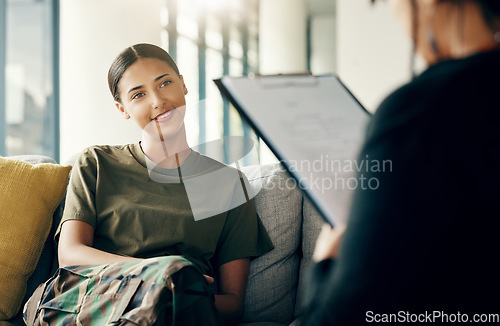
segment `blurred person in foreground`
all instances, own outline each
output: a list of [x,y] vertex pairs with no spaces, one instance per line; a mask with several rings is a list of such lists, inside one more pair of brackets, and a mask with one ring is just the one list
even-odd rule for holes
[[498,314],[500,309],[500,271],[496,262],[500,248],[500,215],[498,205],[500,201],[500,136],[498,130],[500,119],[500,0],[392,0],[391,5],[414,44],[415,51],[426,61],[428,68],[409,83],[396,90],[382,102],[371,122],[360,157],[379,161],[392,160],[392,172],[373,172],[365,178],[378,178],[380,186],[377,190],[356,190],[347,226],[325,227],[319,236],[314,255],[315,264],[311,270],[303,325],[359,325],[381,322],[388,324],[416,322],[446,324],[459,321],[475,324],[488,318],[487,314]]

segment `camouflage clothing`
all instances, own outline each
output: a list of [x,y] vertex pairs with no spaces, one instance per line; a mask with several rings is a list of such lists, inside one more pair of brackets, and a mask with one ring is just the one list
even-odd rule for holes
[[222,323],[214,304],[213,296],[207,282],[197,267],[182,256],[167,256],[134,262],[118,263],[103,265],[71,266],[60,268],[52,278],[39,286],[24,308],[24,318],[27,325],[84,325],[218,325]]

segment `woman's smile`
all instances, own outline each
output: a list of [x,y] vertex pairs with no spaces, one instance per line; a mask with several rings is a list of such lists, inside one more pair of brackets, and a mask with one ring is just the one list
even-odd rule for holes
[[174,109],[167,111],[156,116],[153,120],[154,120],[161,123],[164,122],[171,120],[174,115],[175,115],[176,110],[174,107]]

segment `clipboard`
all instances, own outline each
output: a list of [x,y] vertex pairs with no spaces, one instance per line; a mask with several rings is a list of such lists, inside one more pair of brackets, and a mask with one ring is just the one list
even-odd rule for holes
[[237,77],[225,76],[214,81],[224,97],[228,99],[253,129],[257,135],[261,137],[295,181],[295,186],[299,187],[326,221],[332,225],[346,224],[353,192],[358,185],[357,174],[359,168],[358,155],[364,140],[365,131],[371,115],[335,75],[315,76],[308,74]]

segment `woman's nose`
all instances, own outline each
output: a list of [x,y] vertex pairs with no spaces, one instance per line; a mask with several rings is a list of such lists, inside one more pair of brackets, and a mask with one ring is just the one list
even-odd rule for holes
[[153,92],[152,97],[153,95],[153,108],[156,109],[162,109],[165,105],[165,101],[159,92]]

